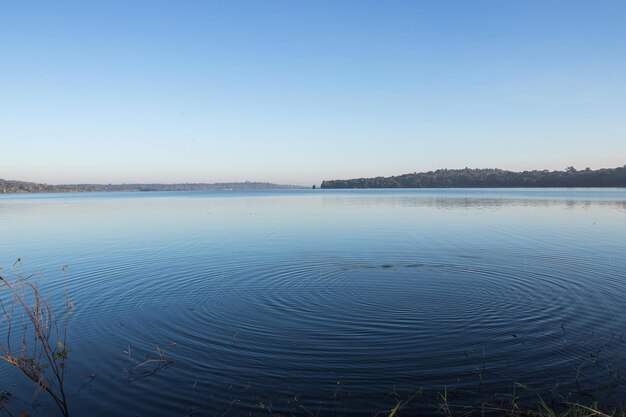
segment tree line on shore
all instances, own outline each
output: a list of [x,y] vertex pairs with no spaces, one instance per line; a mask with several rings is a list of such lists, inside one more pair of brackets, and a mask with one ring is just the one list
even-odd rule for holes
[[562,171],[537,170],[517,172],[498,169],[441,169],[434,171],[407,174],[387,177],[364,178],[341,180],[327,180],[322,182],[321,188],[330,189],[361,188],[510,188],[533,187],[626,187],[626,165],[621,167],[592,170],[589,168],[578,170],[571,166]]
[[42,193],[65,192],[127,192],[150,191],[194,191],[217,190],[228,190],[232,189],[245,190],[277,189],[294,188],[303,188],[290,185],[282,185],[264,182],[205,183],[154,184],[81,184],[59,185],[52,185],[30,182],[0,179],[0,193]]

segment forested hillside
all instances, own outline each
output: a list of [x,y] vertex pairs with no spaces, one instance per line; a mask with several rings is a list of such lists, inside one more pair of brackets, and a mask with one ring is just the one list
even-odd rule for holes
[[443,169],[427,172],[406,174],[397,176],[323,181],[320,188],[465,188],[528,187],[626,187],[626,166],[616,168],[592,170],[588,168],[584,170],[577,170],[572,166],[563,171],[538,170],[518,172],[495,169]]
[[58,187],[45,184],[41,184],[37,183],[20,181],[10,180],[6,180],[0,179],[0,193],[16,193],[39,192],[60,192],[65,190]]

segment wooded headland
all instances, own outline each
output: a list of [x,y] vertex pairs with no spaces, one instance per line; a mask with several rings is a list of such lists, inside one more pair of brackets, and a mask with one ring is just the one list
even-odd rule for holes
[[623,167],[593,170],[588,168],[581,170],[570,167],[563,171],[538,170],[517,172],[498,169],[441,169],[434,171],[406,174],[397,176],[323,181],[320,187],[326,189],[365,188],[511,188],[534,187],[626,187],[626,164]]

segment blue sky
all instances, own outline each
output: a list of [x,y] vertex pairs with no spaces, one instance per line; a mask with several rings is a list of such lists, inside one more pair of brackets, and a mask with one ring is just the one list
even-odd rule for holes
[[183,182],[261,181],[310,185],[329,179],[398,174],[442,168],[564,169],[568,165],[596,168],[626,165],[626,2],[620,1],[261,1],[108,1],[7,1],[0,4],[0,178],[56,183]]

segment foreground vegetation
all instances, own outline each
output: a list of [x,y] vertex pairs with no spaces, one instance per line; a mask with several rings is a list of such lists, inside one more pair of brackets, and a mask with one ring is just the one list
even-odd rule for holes
[[617,168],[592,170],[588,168],[584,170],[577,170],[572,166],[563,171],[534,170],[530,171],[516,172],[497,169],[459,169],[455,170],[443,169],[426,172],[406,174],[397,176],[323,181],[320,187],[329,189],[362,188],[477,188],[518,187],[626,187],[626,165]]
[[[73,310],[73,304],[66,293],[63,315],[57,315],[40,290],[32,275],[24,275],[14,272],[16,266],[22,267],[20,258],[14,264],[9,273],[0,276],[0,290],[4,290],[0,297],[1,322],[6,326],[6,333],[0,341],[0,360],[19,370],[24,376],[32,381],[35,392],[43,392],[53,401],[61,415],[65,417],[69,417],[68,402],[65,386],[66,361],[69,354],[67,346],[67,321]],[[10,415],[4,404],[0,400],[0,411]]]

